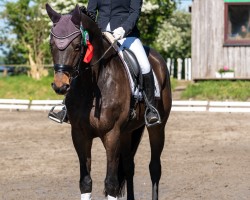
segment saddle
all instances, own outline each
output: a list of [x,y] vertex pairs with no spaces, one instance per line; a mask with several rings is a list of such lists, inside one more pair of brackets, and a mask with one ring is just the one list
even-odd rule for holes
[[141,71],[140,66],[136,57],[132,51],[127,48],[120,49],[120,45],[117,43],[116,42],[113,36],[110,32],[103,32],[103,36],[112,44],[114,48],[118,53],[118,54],[122,61],[125,67],[129,68],[128,69],[134,84],[133,89],[134,87],[134,91],[137,87],[139,90],[140,91],[142,91],[143,87],[143,82],[142,75]]
[[[131,102],[130,109],[130,117],[128,118],[132,119],[136,118],[136,108],[138,101],[143,101],[144,99],[147,109],[146,107],[145,116],[145,120],[147,127],[151,125],[147,122],[146,115],[149,110],[151,110],[155,111],[158,115],[158,119],[159,119],[157,123],[160,122],[160,116],[158,112],[148,101],[143,90],[143,78],[140,66],[136,57],[132,51],[127,48],[125,48],[121,49],[119,43],[114,39],[113,35],[109,32],[103,32],[103,37],[107,39],[108,41],[118,53],[118,54],[121,59],[126,70],[129,80],[132,92]],[[159,96],[159,88],[158,81],[153,72],[155,83],[155,96]]]

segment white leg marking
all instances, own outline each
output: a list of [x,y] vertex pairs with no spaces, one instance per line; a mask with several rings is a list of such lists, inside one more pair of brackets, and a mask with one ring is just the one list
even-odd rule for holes
[[108,195],[108,200],[118,200],[118,198],[114,197]]
[[83,193],[85,194],[81,194],[81,200],[91,200],[92,198],[92,197],[91,193]]

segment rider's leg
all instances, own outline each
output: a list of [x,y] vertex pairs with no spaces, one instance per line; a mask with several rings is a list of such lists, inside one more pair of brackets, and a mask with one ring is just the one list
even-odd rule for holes
[[[143,86],[145,94],[149,104],[155,108],[156,107],[155,105],[154,83],[154,79],[152,69],[149,73],[145,74],[143,74]],[[150,124],[154,123],[158,121],[158,117],[157,113],[153,112],[153,110],[150,110],[147,115],[147,120],[149,124]]]
[[[123,47],[129,48],[135,55],[137,59],[140,66],[143,77],[143,85],[145,94],[148,101],[151,106],[155,107],[154,90],[154,79],[152,70],[143,46],[140,40],[140,39],[133,37],[129,37],[118,41],[121,45],[121,49]],[[154,123],[159,120],[158,119],[158,115],[152,110],[150,110],[147,115],[147,119],[150,124]]]

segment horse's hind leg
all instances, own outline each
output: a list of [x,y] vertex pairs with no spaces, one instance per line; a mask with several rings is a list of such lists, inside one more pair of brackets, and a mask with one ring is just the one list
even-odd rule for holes
[[75,149],[78,155],[79,160],[80,164],[80,179],[79,183],[81,194],[81,200],[89,200],[91,199],[92,185],[92,180],[90,175],[91,165],[91,153],[92,139],[88,139],[88,137],[85,137],[84,133],[82,132],[78,129],[73,129],[72,127],[72,138]]
[[152,199],[154,200],[158,200],[159,181],[161,176],[161,162],[160,158],[164,145],[165,136],[164,129],[165,125],[161,124],[161,125],[148,128],[150,142],[151,150],[151,159],[149,167],[152,184]]
[[131,133],[128,133],[122,134],[121,143],[121,157],[120,164],[122,165],[119,169],[120,178],[122,176],[119,181],[124,181],[124,176],[123,178],[124,175],[127,183],[127,200],[134,200],[134,186],[133,182],[134,172],[134,157],[141,139],[144,129],[144,125]]

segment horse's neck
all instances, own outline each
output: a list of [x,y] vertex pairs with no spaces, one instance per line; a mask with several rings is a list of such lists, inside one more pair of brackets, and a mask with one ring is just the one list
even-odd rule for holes
[[82,24],[84,24],[84,28],[89,32],[90,40],[91,43],[94,49],[94,54],[92,59],[90,63],[90,65],[98,61],[98,60],[101,56],[104,50],[102,37],[102,33],[100,29],[96,23],[94,21],[84,14],[82,14]]
[[112,74],[113,75],[117,73],[121,70],[119,66],[115,66],[115,64],[112,64],[111,60],[117,55],[116,51],[114,49],[110,49],[103,59],[101,59],[105,52],[110,46],[112,44],[110,44],[104,39],[103,38],[102,33],[97,24],[84,14],[83,18],[82,23],[86,23],[85,27],[89,32],[90,37],[90,41],[94,48],[94,54],[92,59],[89,65],[87,65],[90,71],[85,71],[85,69],[82,73],[82,87],[85,87],[88,91],[92,90],[96,90],[97,87],[102,87],[106,85],[107,84],[105,80]]

